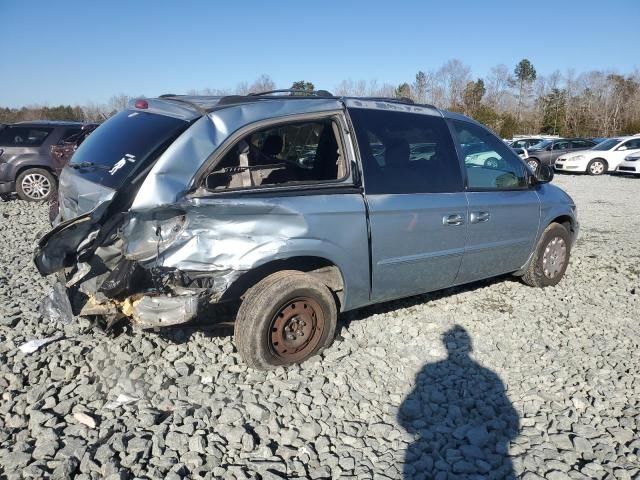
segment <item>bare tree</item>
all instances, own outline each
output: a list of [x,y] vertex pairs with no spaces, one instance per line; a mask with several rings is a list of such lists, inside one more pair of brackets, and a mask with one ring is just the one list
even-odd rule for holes
[[118,112],[126,108],[131,98],[127,95],[121,93],[121,94],[113,96],[110,98],[107,104],[109,112]]
[[491,68],[490,72],[485,83],[487,91],[485,97],[486,103],[497,111],[502,112],[507,110],[512,100],[512,96],[510,92],[510,87],[512,80],[508,67],[504,63]]
[[250,85],[249,91],[253,93],[257,93],[275,90],[276,88],[275,82],[273,80],[270,76],[266,74],[262,74]]
[[444,91],[444,101],[447,108],[456,109],[461,109],[463,102],[463,91],[465,87],[470,80],[470,67],[466,65],[458,59],[454,59],[446,62],[436,73],[438,79]]

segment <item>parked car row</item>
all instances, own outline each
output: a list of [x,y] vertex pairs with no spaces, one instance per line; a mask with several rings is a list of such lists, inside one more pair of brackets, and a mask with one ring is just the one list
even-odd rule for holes
[[77,147],[99,125],[62,121],[30,121],[6,125],[0,128],[0,196],[16,192],[19,198],[28,201],[46,201],[53,197],[56,190],[58,176]]
[[588,150],[577,153],[564,154],[558,158],[555,164],[555,170],[579,173],[587,173],[591,175],[598,175],[615,172],[640,175],[640,163],[638,159],[640,155],[640,135],[634,135],[607,139]]
[[534,145],[527,150],[526,163],[535,171],[539,169],[541,165],[553,166],[558,157],[568,152],[576,152],[589,149],[597,145],[594,141],[583,138],[560,138],[562,139],[545,140]]
[[512,149],[535,171],[542,165],[551,165],[558,171],[585,173],[592,175],[600,175],[606,173],[616,173],[640,175],[640,134],[631,136],[624,136],[612,138],[553,138],[542,140],[538,137],[522,138],[508,142]]

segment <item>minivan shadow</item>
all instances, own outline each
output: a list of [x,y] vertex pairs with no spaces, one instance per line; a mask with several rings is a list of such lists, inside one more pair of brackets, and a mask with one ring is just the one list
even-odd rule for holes
[[456,325],[442,335],[442,341],[447,351],[447,359],[424,365],[416,376],[414,388],[404,400],[398,409],[398,422],[414,439],[407,449],[403,465],[404,479],[473,478],[512,479],[516,477],[508,451],[509,443],[519,434],[519,416],[506,394],[505,386],[496,373],[482,366],[471,358],[472,342],[470,335],[463,327]]
[[[166,340],[176,343],[187,343],[193,335],[200,333],[209,338],[215,338],[228,337],[233,335],[235,317],[239,306],[239,302],[231,302],[223,304],[211,304],[192,321],[186,324],[172,327],[165,327],[151,332]],[[351,322],[363,320],[375,314],[386,314],[402,308],[409,308],[420,304],[487,287],[503,282],[519,282],[518,278],[508,274],[505,275],[445,289],[368,306],[340,314],[336,331],[338,339],[343,328],[348,328]]]

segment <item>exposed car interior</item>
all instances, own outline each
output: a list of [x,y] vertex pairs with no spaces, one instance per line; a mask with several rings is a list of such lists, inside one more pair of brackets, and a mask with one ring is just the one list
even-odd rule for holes
[[342,149],[339,140],[337,124],[330,119],[313,121],[289,123],[263,129],[252,133],[237,142],[208,176],[206,180],[206,187],[211,190],[221,190],[271,185],[328,181],[342,179],[346,173],[346,166]]

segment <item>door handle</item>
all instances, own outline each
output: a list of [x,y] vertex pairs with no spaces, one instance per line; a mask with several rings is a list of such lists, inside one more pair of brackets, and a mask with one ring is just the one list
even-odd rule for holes
[[481,211],[479,212],[471,212],[470,215],[470,223],[474,224],[479,223],[484,223],[489,221],[491,216],[489,212]]
[[463,224],[464,222],[463,216],[459,214],[450,214],[448,215],[444,215],[443,218],[443,223],[444,225],[448,225],[455,226]]

